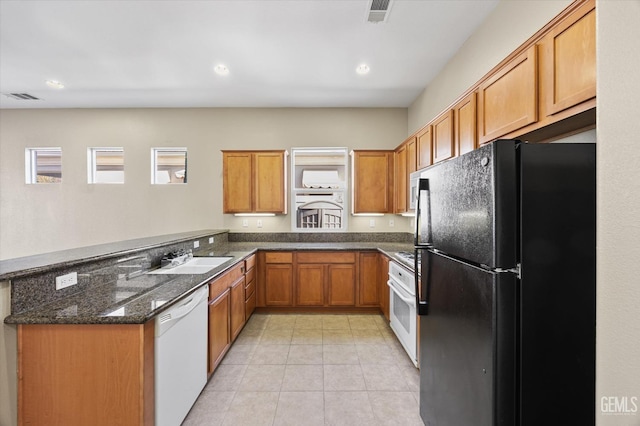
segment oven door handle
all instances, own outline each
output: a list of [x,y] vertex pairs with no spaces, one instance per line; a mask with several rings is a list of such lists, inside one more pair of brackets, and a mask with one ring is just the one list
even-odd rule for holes
[[391,282],[392,281],[387,281],[387,284],[391,289],[400,299],[414,307],[415,302],[415,298],[407,298],[405,297],[400,293],[395,288]]

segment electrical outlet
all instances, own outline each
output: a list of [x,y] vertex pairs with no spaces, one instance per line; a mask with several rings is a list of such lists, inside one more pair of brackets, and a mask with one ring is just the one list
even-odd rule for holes
[[370,219],[369,223],[369,227],[374,228],[375,226],[375,219]]
[[214,242],[214,237],[209,237],[209,244],[213,244]]
[[242,222],[242,227],[248,227],[248,219],[243,219]]
[[262,228],[263,224],[262,220],[260,219],[258,219],[256,223],[258,228]]
[[389,227],[394,227],[395,223],[394,224],[394,219],[389,219]]
[[57,276],[55,280],[56,282],[56,290],[59,290],[70,286],[75,285],[78,283],[77,274],[77,272],[74,272],[60,276]]
[[195,240],[193,243],[193,247],[195,248],[199,248],[199,240]]

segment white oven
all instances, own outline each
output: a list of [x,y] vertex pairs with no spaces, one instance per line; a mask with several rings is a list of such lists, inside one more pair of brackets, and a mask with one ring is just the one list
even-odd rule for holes
[[417,318],[414,273],[394,262],[390,260],[389,265],[389,276],[388,285],[390,289],[390,326],[396,335],[412,361],[418,367],[417,350]]

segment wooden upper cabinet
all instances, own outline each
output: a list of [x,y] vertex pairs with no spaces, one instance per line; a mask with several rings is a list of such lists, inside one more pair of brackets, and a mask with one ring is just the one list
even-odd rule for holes
[[417,168],[418,170],[431,165],[432,163],[432,133],[431,126],[429,125],[419,131],[416,136],[416,144]]
[[544,116],[553,115],[595,97],[596,93],[596,47],[595,0],[586,2],[560,23],[540,41],[539,46],[540,64],[541,106]]
[[394,151],[381,150],[379,151],[353,151],[352,163],[353,181],[353,201],[352,203],[353,213],[393,213],[393,193],[394,171]]
[[281,213],[286,214],[287,209],[286,196],[286,151],[223,151],[223,213]]
[[416,136],[412,136],[406,141],[407,157],[407,175],[409,175],[417,170],[417,140]]
[[285,151],[279,151],[277,152],[258,152],[254,153],[254,162],[255,166],[254,175],[254,192],[255,202],[254,211],[260,213],[286,213],[286,198],[285,193],[286,189],[285,170]]
[[435,163],[451,158],[455,155],[453,129],[454,131],[454,124],[453,111],[449,110],[439,116],[432,122],[433,140],[433,163]]
[[395,152],[395,213],[402,213],[407,211],[407,192],[408,191],[407,184],[408,180],[407,165],[407,144],[402,144]]
[[471,151],[477,148],[477,128],[476,109],[477,97],[474,91],[454,106],[454,130],[456,150],[456,155],[461,155]]
[[252,187],[253,153],[244,151],[246,152],[223,152],[223,213],[244,213],[252,211],[253,204]]
[[481,83],[478,90],[478,121],[479,141],[482,145],[537,121],[537,63],[536,46],[532,45],[524,52],[513,59],[489,78]]

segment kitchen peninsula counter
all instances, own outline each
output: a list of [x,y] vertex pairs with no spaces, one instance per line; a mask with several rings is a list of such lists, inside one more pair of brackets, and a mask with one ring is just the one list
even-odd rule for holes
[[[5,323],[14,324],[143,324],[156,316],[162,311],[222,274],[244,259],[259,250],[266,251],[379,251],[393,259],[397,259],[395,252],[413,250],[413,245],[403,242],[349,241],[345,242],[255,241],[227,241],[227,231],[210,230],[176,235],[171,243],[192,244],[193,239],[206,238],[212,234],[220,241],[211,246],[204,244],[192,254],[197,257],[214,256],[231,256],[231,260],[203,274],[146,274],[159,266],[158,260],[147,260],[131,247],[119,252],[108,247],[102,255],[95,254],[92,258],[95,266],[86,271],[78,270],[79,281],[84,286],[69,294],[53,300],[38,296],[38,288],[55,282],[55,276],[69,272],[61,269],[61,265],[31,267],[33,278],[21,277],[20,288],[12,288],[12,297],[21,291],[29,292],[29,305],[15,304],[11,315],[5,318]],[[53,257],[65,258],[64,268],[82,269],[78,259],[72,259],[68,253],[64,256],[58,254]],[[154,239],[155,243],[146,248],[156,250],[156,257],[168,246],[160,244],[161,239]],[[20,277],[20,271],[15,270],[1,277],[13,276]],[[128,258],[134,263],[137,268],[127,264]],[[127,272],[127,267],[134,270],[133,274]],[[115,248],[124,243],[116,243]],[[142,270],[139,260],[143,260]],[[21,260],[27,266],[27,261]]]

